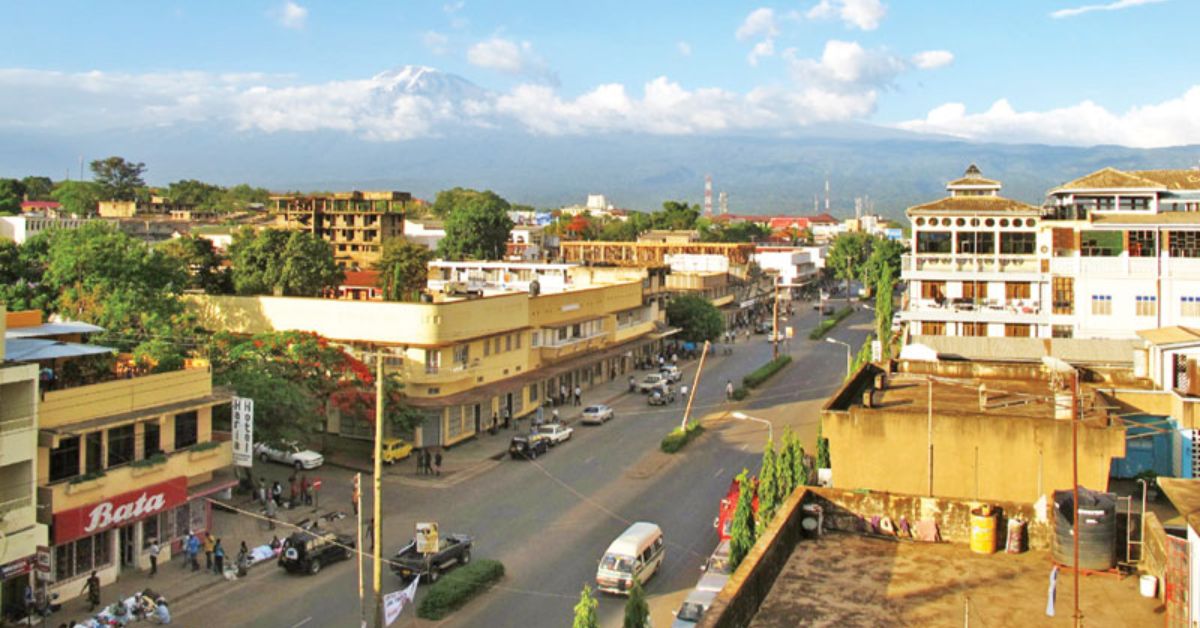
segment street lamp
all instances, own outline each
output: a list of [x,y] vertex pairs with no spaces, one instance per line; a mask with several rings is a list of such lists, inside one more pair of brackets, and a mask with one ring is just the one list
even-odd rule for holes
[[737,420],[758,422],[766,424],[768,429],[768,440],[773,442],[773,427],[771,422],[761,418],[750,416],[740,411],[734,411],[729,415],[733,418]]
[[837,340],[831,337],[826,337],[825,340],[830,343],[837,344],[845,346],[847,352],[846,355],[846,377],[849,377],[851,373],[852,363],[852,348],[850,344]]

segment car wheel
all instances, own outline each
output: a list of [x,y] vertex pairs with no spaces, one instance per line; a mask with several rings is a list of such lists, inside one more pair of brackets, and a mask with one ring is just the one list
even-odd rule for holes
[[312,575],[316,575],[321,569],[321,564],[319,559],[314,559],[310,561],[309,568],[309,573]]
[[471,555],[469,551],[464,551],[461,558],[461,564],[465,565],[471,562]]
[[293,465],[296,470],[298,471],[302,471],[304,467],[303,468],[303,463],[300,461],[294,461]]
[[266,452],[262,452],[259,457],[261,462],[265,463],[269,462],[269,457],[267,453]]

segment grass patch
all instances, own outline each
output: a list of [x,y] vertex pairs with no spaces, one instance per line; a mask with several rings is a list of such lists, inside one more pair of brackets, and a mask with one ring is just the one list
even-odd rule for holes
[[809,340],[819,340],[826,335],[829,331],[853,312],[852,308],[846,307],[838,311],[831,317],[823,320],[809,335]]
[[756,388],[792,361],[791,355],[781,355],[747,375],[742,380],[743,387],[748,388]]
[[432,585],[418,606],[417,611],[418,617],[431,620],[439,620],[462,606],[473,597],[484,591],[493,583],[503,577],[505,570],[501,562],[494,560],[479,560],[458,568],[445,575]]
[[676,428],[666,435],[662,440],[660,444],[660,449],[666,453],[674,453],[680,450],[689,442],[701,434],[704,428],[696,421],[688,422],[686,429]]

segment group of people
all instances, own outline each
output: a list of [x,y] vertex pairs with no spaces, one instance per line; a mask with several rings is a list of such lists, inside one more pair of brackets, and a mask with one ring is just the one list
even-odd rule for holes
[[[118,601],[105,608],[95,617],[82,620],[73,620],[60,624],[60,628],[100,628],[108,626],[124,626],[134,619],[145,619],[158,624],[171,624],[170,611],[165,598],[150,589],[146,589],[123,601]],[[92,571],[86,580],[81,593],[86,593],[90,613],[101,607],[100,598],[101,583],[96,571]]]
[[563,406],[573,402],[574,407],[582,405],[582,388],[577,384],[571,391],[565,383],[560,384],[559,393],[557,397],[551,397],[552,404],[558,406]]
[[415,450],[415,457],[417,463],[419,475],[430,475],[441,476],[443,458],[441,451],[432,452],[427,449]]

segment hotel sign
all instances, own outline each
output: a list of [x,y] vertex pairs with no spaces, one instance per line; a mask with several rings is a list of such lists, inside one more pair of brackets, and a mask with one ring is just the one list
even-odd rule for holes
[[181,476],[164,482],[133,491],[120,494],[100,502],[54,514],[53,520],[54,541],[56,545],[99,533],[106,530],[140,520],[183,504],[187,501],[187,477]]

